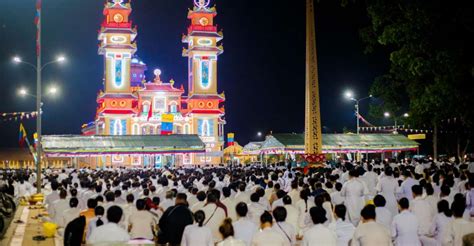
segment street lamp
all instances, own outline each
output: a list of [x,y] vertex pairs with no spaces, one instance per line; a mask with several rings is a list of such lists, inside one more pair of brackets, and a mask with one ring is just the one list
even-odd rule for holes
[[359,128],[360,123],[359,110],[359,103],[364,100],[369,99],[373,97],[374,96],[370,95],[366,97],[358,99],[355,98],[353,93],[349,90],[347,90],[344,94],[345,98],[347,99],[355,102],[355,110],[357,121],[357,129],[356,131],[358,136],[359,134]]
[[[394,124],[395,133],[397,131],[398,127],[397,122],[397,118],[402,118],[400,117],[395,117],[394,115],[393,119],[394,117],[394,122],[395,126]],[[391,116],[392,115],[388,112],[384,112],[384,117],[386,118],[390,118]],[[405,118],[408,118],[409,116],[409,114],[408,113],[404,113],[402,116]]]
[[262,135],[262,132],[258,132],[257,135],[259,137],[263,136]]
[[22,96],[26,96],[28,93],[27,89],[25,88],[21,88],[18,90],[18,94]]
[[[62,63],[66,61],[65,56],[61,55],[55,59],[45,63],[46,64],[42,65],[40,52],[37,57],[36,65],[22,60],[21,57],[17,56],[13,57],[13,62],[18,64],[22,63],[27,65],[33,68],[36,72],[37,81],[36,96],[36,110],[38,113],[36,119],[37,137],[38,141],[36,149],[37,159],[36,157],[37,176],[36,189],[38,194],[42,193],[41,192],[41,159],[42,155],[41,134],[42,130],[41,121],[41,110],[42,104],[41,100],[42,96],[42,73],[43,69],[49,65],[56,63]],[[28,95],[26,89],[22,89],[24,90],[20,90],[20,95]],[[49,91],[50,92],[57,93],[57,88]]]

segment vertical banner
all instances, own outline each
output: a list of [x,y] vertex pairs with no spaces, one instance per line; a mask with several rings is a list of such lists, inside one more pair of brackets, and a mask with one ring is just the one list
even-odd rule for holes
[[234,135],[236,134],[232,133],[228,133],[227,136],[228,147],[229,146],[234,146]]
[[161,127],[161,135],[171,135],[173,132],[173,127],[174,115],[172,114],[162,114]]

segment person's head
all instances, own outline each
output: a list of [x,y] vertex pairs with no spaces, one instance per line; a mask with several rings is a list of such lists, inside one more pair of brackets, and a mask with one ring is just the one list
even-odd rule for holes
[[273,217],[274,217],[276,222],[284,222],[286,220],[287,214],[287,209],[286,211],[285,207],[279,206],[273,210]]
[[136,206],[137,210],[144,210],[146,206],[146,201],[143,199],[138,199],[136,202]]
[[114,202],[115,200],[115,194],[113,192],[109,191],[107,193],[106,191],[105,197],[107,202]]
[[342,183],[337,182],[335,185],[335,187],[337,191],[341,191],[342,189]]
[[98,204],[101,203],[105,202],[104,201],[104,200],[103,196],[99,195],[95,198]]
[[384,207],[386,205],[386,201],[384,197],[381,195],[376,195],[373,200],[375,206],[378,207]]
[[445,197],[449,196],[451,191],[450,187],[446,185],[442,185],[440,189],[441,193],[441,196]]
[[77,207],[79,202],[77,198],[76,197],[72,197],[69,202],[69,206],[72,208],[76,208]]
[[256,193],[252,193],[250,197],[250,200],[253,202],[258,202],[260,198],[260,196]]
[[223,195],[225,198],[230,197],[231,193],[231,189],[228,187],[223,187],[222,190]]
[[313,207],[309,210],[311,218],[314,224],[322,224],[327,220],[326,216],[326,212],[324,208],[317,206],[315,207]]
[[443,199],[444,200],[440,200],[437,205],[438,213],[443,213],[445,216],[450,217],[452,216],[452,213],[449,207],[449,202]]
[[107,218],[108,222],[115,223],[117,223],[116,224],[120,222],[123,212],[121,208],[119,206],[113,205],[115,206],[111,206],[107,211]]
[[97,228],[98,227],[104,224],[103,220],[101,219],[103,216],[105,212],[105,211],[104,207],[100,206],[96,206],[94,210],[94,213],[97,218],[98,216],[98,219],[96,223]]
[[422,186],[420,185],[413,185],[411,189],[412,191],[413,197],[417,197],[422,195],[423,191]]
[[159,206],[160,202],[160,198],[156,196],[152,198],[152,203],[157,206]]
[[345,220],[346,210],[347,210],[345,205],[343,204],[339,204],[334,207],[334,213],[337,217],[338,218],[343,219],[341,220]]
[[197,191],[196,199],[197,197],[198,201],[203,202],[206,198],[206,193],[203,191],[199,191],[198,193]]
[[283,198],[286,194],[287,193],[283,190],[278,190],[276,194],[278,199],[279,199]]
[[88,199],[87,203],[87,207],[90,209],[94,209],[97,205],[97,201],[94,199]]
[[234,236],[234,229],[232,224],[232,220],[230,218],[226,218],[222,223],[219,228],[219,231],[222,236],[223,239],[225,239],[230,236]]
[[187,195],[184,193],[177,193],[176,197],[175,204],[187,204]]
[[51,184],[51,187],[53,191],[56,191],[59,187],[59,183],[55,181],[54,180]]
[[399,207],[401,211],[409,209],[409,201],[408,199],[404,197],[405,198],[401,198],[398,202]]
[[271,214],[267,211],[265,211],[260,217],[261,228],[263,229],[267,227],[271,227],[273,223],[273,218]]
[[235,208],[236,210],[237,215],[240,217],[246,217],[247,213],[248,213],[248,209],[247,204],[243,202],[239,202],[236,206]]
[[218,199],[217,198],[215,194],[216,193],[210,192],[208,192],[207,197],[207,202],[210,203],[216,203]]
[[366,205],[361,211],[361,217],[362,217],[364,222],[370,221],[371,220],[375,220],[376,218],[375,206],[370,204],[368,205]]
[[286,195],[287,196],[284,196],[282,200],[285,205],[290,205],[292,204],[292,200],[290,196]]
[[452,214],[453,214],[455,218],[462,218],[464,214],[466,206],[465,203],[464,203],[457,201],[453,201],[452,205],[451,206]]
[[199,227],[202,227],[205,220],[205,213],[201,210],[197,210],[199,211],[196,211],[193,215],[195,222],[198,223]]
[[132,194],[128,194],[126,197],[127,203],[133,203],[134,201],[134,195]]
[[118,189],[114,191],[115,198],[120,198],[122,194],[121,190]]
[[432,184],[430,183],[426,183],[424,186],[425,190],[427,195],[432,195],[434,194],[434,190]]
[[61,199],[66,199],[67,195],[67,191],[65,189],[61,189],[59,193],[60,200]]

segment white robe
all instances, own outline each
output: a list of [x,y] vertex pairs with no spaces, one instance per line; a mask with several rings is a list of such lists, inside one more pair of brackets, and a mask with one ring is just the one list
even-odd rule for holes
[[346,204],[349,220],[355,225],[359,224],[360,219],[360,212],[365,204],[365,196],[368,192],[367,188],[364,183],[356,178],[352,178],[346,182],[343,186],[341,191],[341,195],[345,198],[345,206]]

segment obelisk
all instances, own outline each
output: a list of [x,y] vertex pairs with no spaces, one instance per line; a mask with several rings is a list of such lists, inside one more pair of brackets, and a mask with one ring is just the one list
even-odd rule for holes
[[322,137],[321,128],[320,111],[319,88],[316,43],[315,23],[314,14],[314,7],[313,0],[306,0],[306,81],[305,104],[305,155],[318,155],[322,154]]

